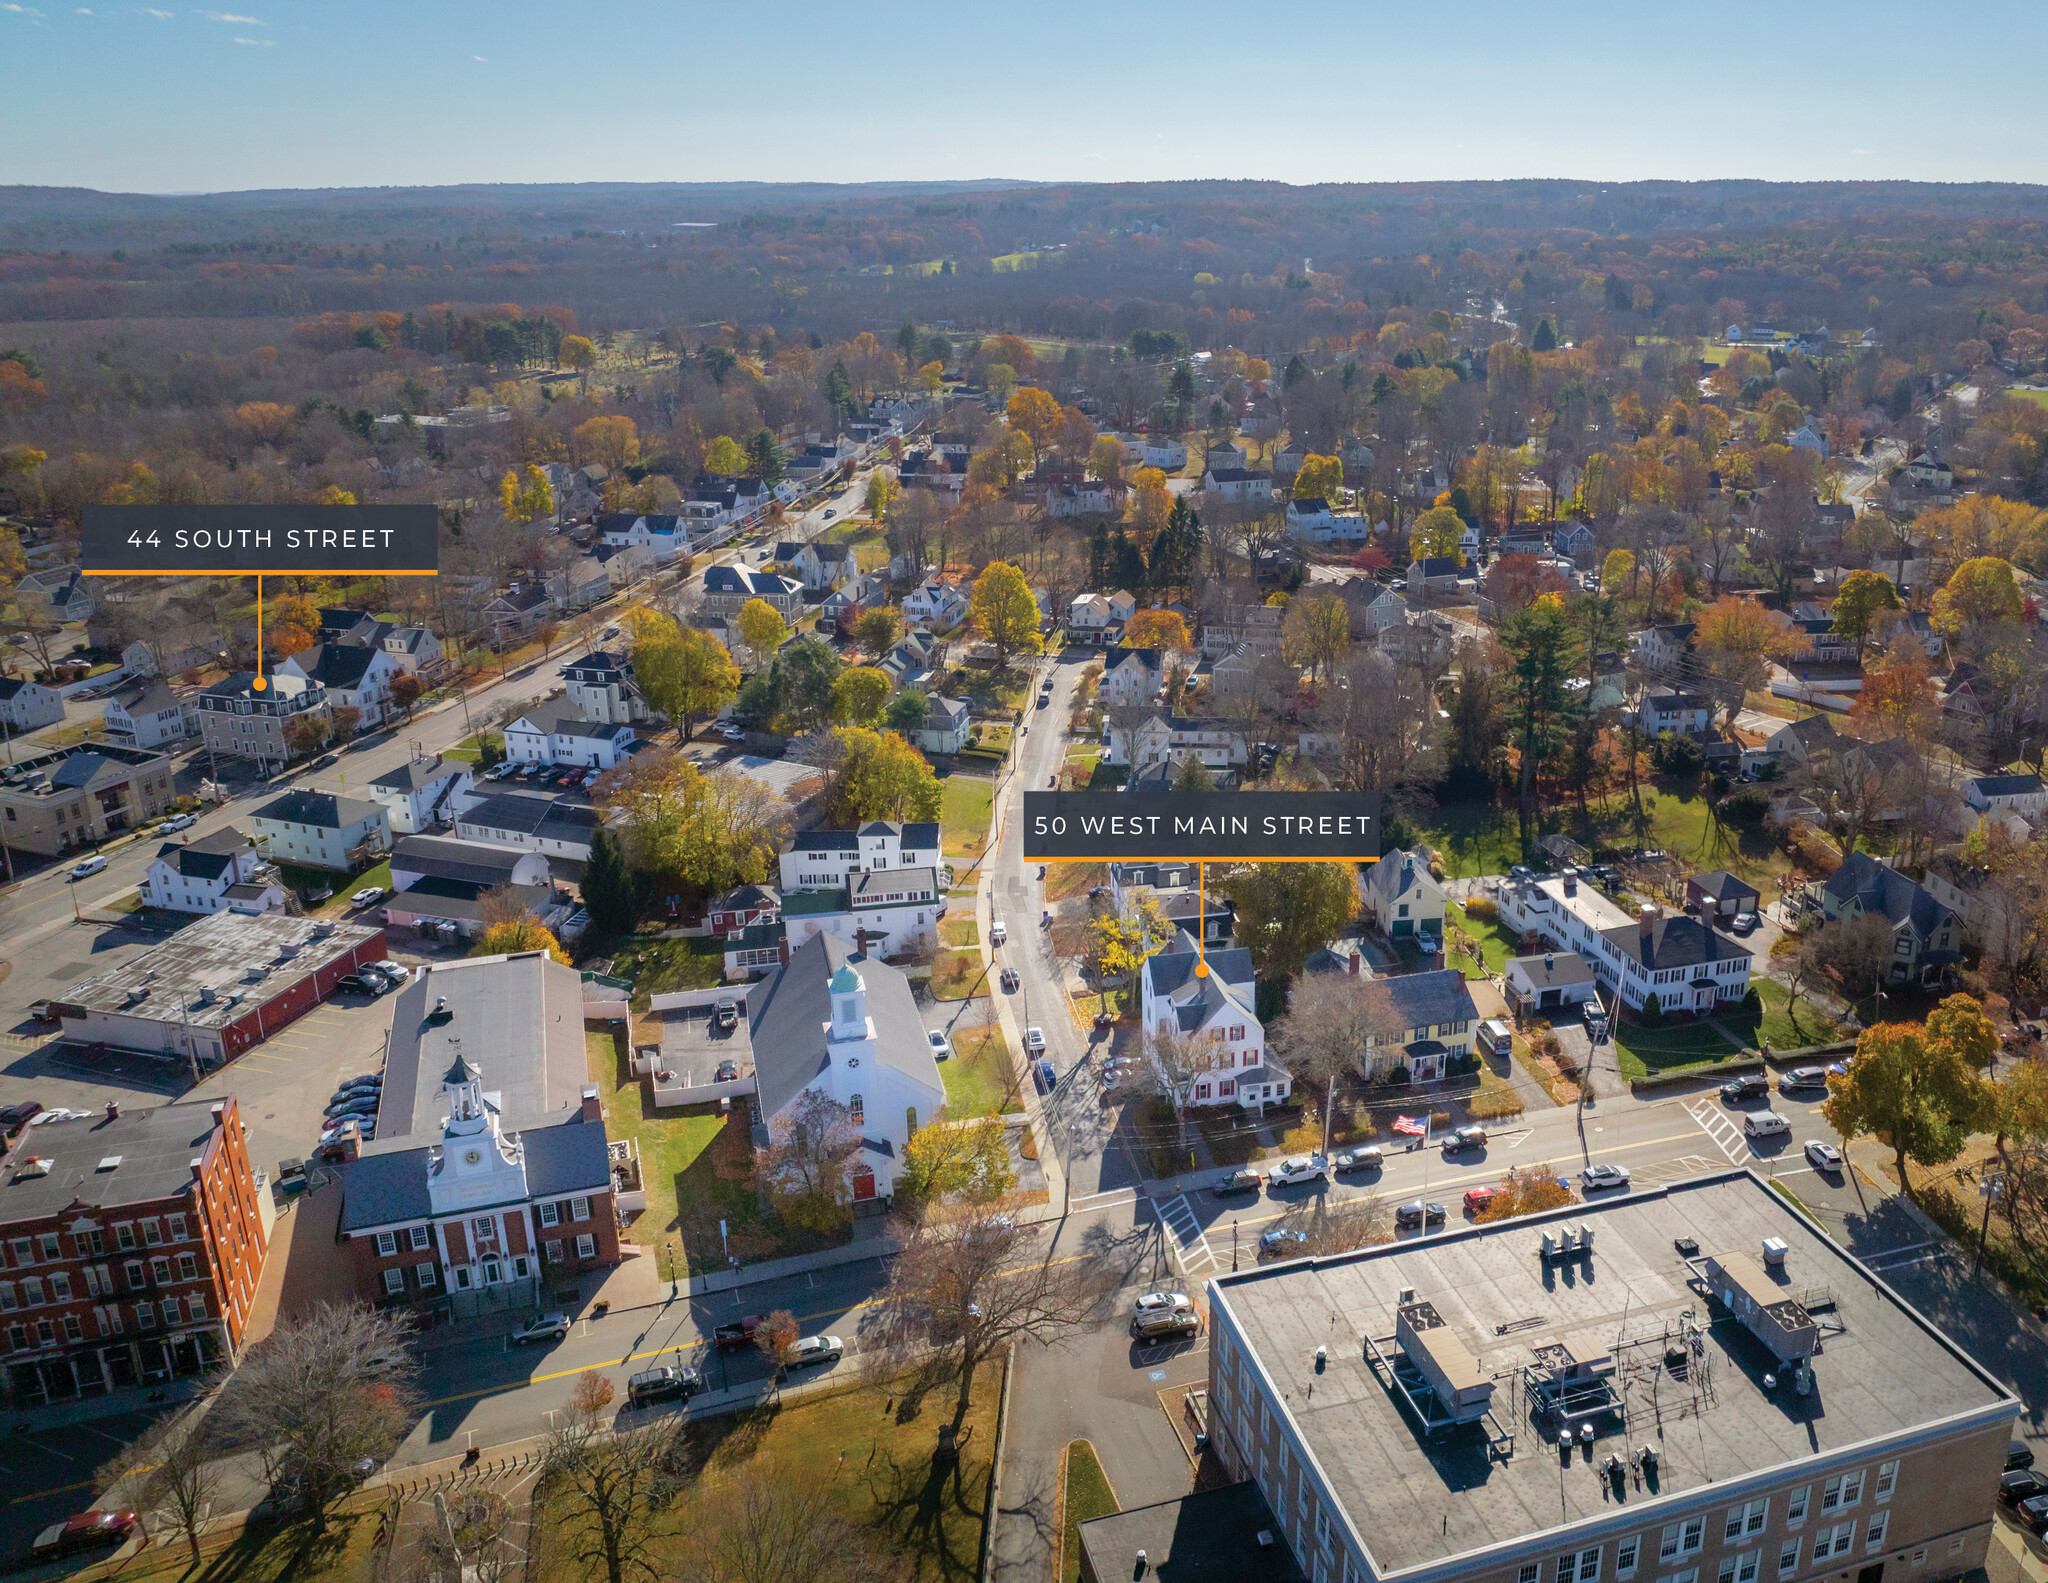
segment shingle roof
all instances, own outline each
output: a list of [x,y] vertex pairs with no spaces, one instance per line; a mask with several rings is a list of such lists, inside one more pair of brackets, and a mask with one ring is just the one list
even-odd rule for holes
[[1532,987],[1547,988],[1594,982],[1594,971],[1575,953],[1561,952],[1515,957],[1510,963]]
[[[1184,929],[1178,929],[1173,944],[1145,962],[1148,986],[1153,995],[1168,998],[1174,1005],[1180,1031],[1192,1034],[1227,1004],[1254,1021],[1254,972],[1249,951],[1239,947],[1206,952],[1209,974],[1197,978],[1193,969],[1204,958],[1197,953],[1194,937]],[[1241,1081],[1250,1081],[1241,1073]]]
[[1384,1030],[1383,1037],[1401,1038],[1414,1028],[1477,1020],[1478,1011],[1460,970],[1445,969],[1430,972],[1360,980],[1359,990],[1376,1025]]
[[1420,560],[1410,571],[1416,571],[1419,567],[1419,575],[1428,578],[1448,576],[1455,576],[1461,569],[1460,563],[1454,557],[1430,557]]
[[282,823],[300,824],[323,829],[338,829],[380,816],[383,811],[379,804],[316,791],[294,790],[263,806],[251,817]]
[[470,767],[459,761],[437,759],[412,760],[378,775],[370,782],[374,786],[395,790],[417,791],[426,789],[438,781],[466,772]]
[[1860,851],[1851,854],[1825,882],[1824,891],[1842,906],[1853,902],[1862,912],[1884,915],[1894,925],[1909,922],[1923,939],[1929,937],[1952,914],[1908,876]]
[[915,1001],[903,973],[869,957],[857,957],[851,944],[832,934],[819,934],[804,943],[748,995],[748,1014],[762,1119],[773,1117],[826,1069],[824,1027],[832,1020],[828,980],[851,959],[866,986],[867,1011],[876,1031],[876,1057],[913,1081],[938,1089],[943,1087]]
[[601,821],[594,807],[547,797],[499,793],[482,798],[454,817],[457,823],[554,839],[587,841]]
[[1601,931],[1603,937],[1615,945],[1624,956],[1641,964],[1646,970],[1655,971],[1691,967],[1714,961],[1753,960],[1752,953],[1722,934],[1687,916],[1654,919],[1646,941],[1639,925],[1623,925]]
[[1700,890],[1702,894],[1712,897],[1719,901],[1742,898],[1754,899],[1760,896],[1759,890],[1724,869],[1697,874],[1689,883]]
[[360,684],[368,668],[382,650],[349,644],[330,643],[315,646],[292,656],[293,662],[311,679],[327,687],[352,688]]
[[1985,797],[2002,796],[2021,796],[2041,793],[2044,788],[2040,775],[2028,773],[1980,776],[1967,784]]
[[236,855],[254,845],[247,836],[231,826],[186,843],[165,843],[158,851],[157,858],[165,862],[183,877],[208,880],[217,878],[230,867]]
[[631,735],[631,727],[621,723],[591,722],[582,718],[573,708],[559,706],[553,709],[525,711],[520,718],[543,734],[598,740],[614,740]]
[[131,716],[153,714],[179,708],[179,698],[168,685],[159,679],[151,678],[120,689],[109,698]]
[[508,883],[521,864],[536,855],[526,850],[464,840],[416,835],[402,836],[392,851],[393,868],[453,880],[490,885]]
[[115,761],[97,752],[81,751],[72,754],[50,778],[51,786],[72,789],[88,789],[117,776],[124,779],[133,774],[133,766]]

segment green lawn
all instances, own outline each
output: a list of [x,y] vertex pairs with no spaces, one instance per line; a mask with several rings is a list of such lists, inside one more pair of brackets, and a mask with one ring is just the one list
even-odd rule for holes
[[1519,941],[1498,925],[1469,919],[1463,907],[1455,903],[1446,903],[1446,919],[1448,924],[1475,941],[1480,946],[1485,962],[1485,973],[1481,973],[1468,956],[1456,954],[1447,957],[1447,965],[1460,966],[1468,979],[1503,973],[1507,961],[1519,951]]
[[941,818],[944,852],[947,857],[971,862],[980,858],[991,836],[994,782],[972,776],[954,775],[943,781]]
[[1081,1523],[1116,1513],[1121,1507],[1090,1442],[1076,1439],[1068,1448],[1064,1494],[1064,1524],[1062,1546],[1061,1583],[1079,1583],[1081,1561],[1078,1528]]
[[932,996],[941,1000],[960,1000],[988,994],[989,968],[977,952],[942,951],[935,960],[931,981]]
[[711,937],[669,940],[655,932],[607,943],[611,949],[593,951],[593,955],[610,955],[615,965],[613,975],[634,981],[633,1004],[644,1008],[651,994],[690,989],[716,988],[723,980],[724,941]]
[[[972,916],[945,919],[940,925],[940,937],[945,945],[958,949],[972,949],[979,945],[978,925]],[[972,889],[967,894],[976,894]]]
[[[640,1519],[653,1527],[656,1577],[701,1576],[691,1552],[693,1534],[706,1525],[723,1521],[717,1491],[730,1485],[778,1483],[820,1494],[875,1556],[894,1562],[887,1575],[918,1583],[969,1583],[978,1578],[989,1505],[1002,1374],[1000,1358],[978,1369],[954,1464],[933,1457],[939,1426],[950,1421],[958,1386],[951,1378],[921,1385],[899,1378],[698,1419],[688,1427],[692,1466],[700,1465],[673,1503]],[[596,1573],[567,1556],[560,1535],[572,1518],[557,1510],[543,1523],[541,1547],[528,1574],[537,1583],[584,1583]]]
[[632,1137],[638,1144],[648,1206],[624,1233],[627,1240],[656,1251],[658,1277],[668,1277],[667,1245],[674,1240],[688,1274],[705,1274],[725,1267],[719,1227],[726,1221],[729,1251],[746,1263],[833,1246],[844,1240],[844,1232],[820,1234],[791,1228],[763,1209],[753,1181],[749,1107],[738,1105],[725,1117],[713,1105],[656,1110],[643,1080],[632,1075],[615,1033],[585,1029],[589,1076],[599,1086],[607,1114],[607,1133],[614,1141]]
[[[1789,871],[1790,861],[1763,832],[1713,822],[1703,792],[1646,787],[1649,818],[1647,844],[1682,854],[1702,868],[1726,868],[1760,888],[1767,903],[1778,880]],[[1514,807],[1462,802],[1443,806],[1413,821],[1422,841],[1440,854],[1447,877],[1460,878],[1504,872],[1523,861]],[[1561,831],[1589,847],[1634,848],[1623,799],[1617,795],[1604,807],[1592,803],[1584,820],[1573,806],[1544,809],[1538,817],[1536,836]]]
[[1739,1048],[1709,1024],[1697,1023],[1650,1028],[1624,1020],[1614,1031],[1619,1067],[1625,1078],[1641,1077],[1714,1062],[1740,1054]]
[[1012,1051],[998,1026],[956,1029],[952,1035],[954,1057],[938,1065],[946,1093],[946,1119],[954,1121],[1023,1111]]
[[1790,991],[1773,979],[1757,978],[1752,981],[1764,1005],[1761,1017],[1742,1011],[1719,1017],[1722,1028],[1740,1038],[1747,1046],[1760,1049],[1767,1039],[1776,1053],[1834,1041],[1843,1037],[1843,1030],[1805,997],[1789,1013]]

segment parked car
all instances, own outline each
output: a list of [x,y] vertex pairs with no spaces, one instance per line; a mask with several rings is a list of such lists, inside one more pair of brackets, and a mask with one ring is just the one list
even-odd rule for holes
[[375,997],[387,991],[392,987],[388,980],[379,975],[368,975],[361,973],[352,973],[343,976],[336,981],[336,989]]
[[1458,1127],[1443,1140],[1442,1149],[1447,1153],[1484,1147],[1489,1139],[1485,1127],[1475,1124]]
[[358,908],[366,907],[382,900],[387,893],[384,888],[374,886],[361,889],[351,895],[350,906]]
[[1376,1145],[1367,1145],[1339,1153],[1332,1162],[1335,1170],[1340,1173],[1367,1170],[1380,1170],[1383,1165],[1382,1149]]
[[1625,1166],[1609,1164],[1587,1166],[1581,1173],[1581,1180],[1585,1191],[1590,1192],[1603,1189],[1618,1188],[1628,1188],[1631,1180],[1629,1169]]
[[337,1097],[329,1104],[324,1113],[330,1120],[348,1115],[372,1113],[378,1108],[380,1101],[378,1091],[350,1091]]
[[1002,990],[1007,993],[1013,993],[1018,990],[1020,983],[1019,975],[1014,969],[1006,966],[1000,971],[999,980]]
[[1134,1305],[1134,1315],[1140,1317],[1153,1313],[1190,1312],[1193,1306],[1191,1297],[1185,1293],[1156,1291],[1144,1294],[1137,1298]]
[[57,1021],[51,1003],[47,1001],[40,1001],[30,1005],[27,1009],[27,1014],[32,1020],[41,1021]]
[[1272,1168],[1267,1179],[1269,1186],[1275,1187],[1305,1182],[1326,1180],[1329,1173],[1329,1163],[1321,1154],[1291,1156],[1282,1160]]
[[799,1339],[791,1348],[787,1361],[792,1366],[809,1366],[840,1361],[844,1354],[844,1344],[840,1337],[829,1335],[815,1335]]
[[108,866],[108,859],[103,855],[95,855],[73,866],[70,872],[70,880],[76,881],[104,871]]
[[2037,1536],[2048,1534],[2048,1493],[2021,1500],[2015,1508],[2015,1515],[2020,1523]]
[[1246,1192],[1257,1192],[1263,1184],[1263,1178],[1257,1170],[1246,1167],[1233,1169],[1225,1173],[1210,1186],[1212,1194],[1219,1197]]
[[2004,1468],[2008,1471],[2033,1468],[2035,1459],[2034,1451],[2024,1440],[2011,1439]]
[[1300,1231],[1284,1228],[1274,1228],[1263,1233],[1259,1240],[1259,1252],[1262,1257],[1285,1257],[1291,1249],[1304,1245],[1308,1240],[1306,1234]]
[[1831,1172],[1842,1172],[1844,1165],[1843,1155],[1838,1147],[1823,1140],[1809,1140],[1804,1146],[1805,1157],[1816,1169]]
[[714,1328],[713,1341],[718,1351],[727,1354],[742,1351],[753,1345],[755,1336],[762,1321],[760,1315],[748,1315],[737,1321],[720,1324]]
[[2001,1505],[2015,1509],[2025,1502],[2048,1494],[2048,1476],[2030,1468],[2005,1471],[2001,1476],[1998,1500]]
[[727,1059],[719,1062],[715,1070],[714,1081],[721,1082],[737,1081],[739,1075],[739,1067],[737,1061],[733,1059]]
[[1720,1094],[1724,1101],[1734,1103],[1765,1096],[1769,1093],[1769,1079],[1765,1073],[1744,1073],[1721,1085]]
[[1049,1095],[1057,1085],[1057,1074],[1051,1062],[1046,1059],[1040,1059],[1033,1066],[1034,1078],[1041,1092]]
[[392,959],[385,959],[369,965],[375,970],[385,975],[401,985],[411,978],[411,970],[402,964]]
[[1399,1205],[1395,1213],[1396,1227],[1402,1229],[1443,1224],[1447,1221],[1447,1211],[1442,1204],[1418,1200]]
[[993,920],[990,927],[990,940],[992,946],[1000,947],[1006,943],[1007,936],[1006,925],[1002,920]]
[[190,828],[197,823],[197,816],[192,814],[179,814],[163,822],[159,829],[160,834],[175,834]]
[[633,1374],[628,1381],[628,1404],[637,1408],[655,1402],[671,1400],[684,1401],[705,1387],[702,1372],[695,1368],[663,1366]]
[[29,1123],[43,1108],[39,1102],[30,1099],[0,1109],[0,1131],[12,1133]]
[[739,1011],[737,999],[730,997],[720,999],[715,1005],[711,1019],[714,1027],[721,1030],[731,1030],[737,1026]]
[[1746,936],[1754,932],[1760,922],[1756,912],[1747,910],[1737,914],[1731,926],[1733,933],[1739,936]]
[[1789,1135],[1792,1129],[1789,1120],[1781,1114],[1772,1110],[1748,1115],[1744,1121],[1744,1132],[1747,1137],[1753,1138],[1783,1135]]
[[87,1511],[43,1530],[32,1543],[32,1554],[38,1561],[118,1546],[145,1531],[142,1521],[132,1509]]
[[744,730],[734,726],[726,726],[720,730],[720,737],[726,742],[735,744],[744,742],[747,734]]
[[1827,1073],[1823,1067],[1809,1065],[1789,1069],[1779,1077],[1778,1086],[1780,1093],[1810,1088],[1825,1089]]
[[565,1338],[571,1325],[567,1314],[558,1312],[536,1317],[512,1333],[510,1339],[516,1345],[524,1345],[540,1341],[559,1342]]
[[1042,1028],[1033,1025],[1027,1027],[1024,1034],[1024,1043],[1026,1051],[1032,1055],[1042,1055],[1048,1046]]
[[1475,1214],[1490,1204],[1497,1195],[1498,1190],[1490,1186],[1483,1186],[1468,1190],[1463,1197],[1463,1206],[1468,1214]]
[[1132,1337],[1144,1341],[1158,1341],[1196,1335],[1200,1332],[1200,1316],[1190,1310],[1156,1310],[1135,1314],[1130,1325]]

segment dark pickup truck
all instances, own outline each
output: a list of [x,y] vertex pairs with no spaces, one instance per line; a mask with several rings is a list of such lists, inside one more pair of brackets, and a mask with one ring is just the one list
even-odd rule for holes
[[716,1347],[720,1353],[730,1353],[744,1350],[755,1345],[755,1338],[763,1316],[748,1315],[738,1321],[715,1326],[713,1338]]

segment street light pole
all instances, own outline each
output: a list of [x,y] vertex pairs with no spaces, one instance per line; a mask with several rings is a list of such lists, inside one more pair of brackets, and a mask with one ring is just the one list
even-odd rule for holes
[[1978,1191],[1984,1202],[1984,1211],[1980,1228],[1980,1241],[1972,1271],[1972,1280],[1976,1279],[1982,1268],[1988,1237],[1988,1223],[1993,1203],[2002,1193],[2005,1182],[2003,1176],[1992,1175],[1979,1182]]

